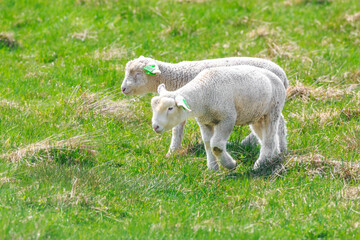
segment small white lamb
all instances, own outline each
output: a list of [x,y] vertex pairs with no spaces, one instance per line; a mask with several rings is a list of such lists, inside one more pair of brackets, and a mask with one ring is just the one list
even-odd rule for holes
[[[185,85],[197,76],[202,70],[214,67],[244,65],[249,65],[267,69],[277,75],[286,89],[288,86],[288,80],[286,75],[282,68],[273,62],[265,59],[245,57],[235,57],[195,61],[186,61],[178,63],[168,63],[141,56],[138,58],[128,62],[125,68],[125,77],[121,86],[122,92],[126,95],[139,95],[151,92],[156,92],[158,86],[162,83],[166,85],[169,90],[173,91]],[[173,128],[171,144],[167,156],[180,149],[184,130],[185,121]],[[252,144],[256,143],[256,138],[252,133],[242,141],[242,146],[251,143]]]
[[207,156],[207,165],[209,169],[218,170],[219,168],[217,161],[227,168],[232,169],[236,167],[236,163],[226,150],[226,143],[235,125],[249,125],[261,144],[260,155],[254,166],[255,171],[262,166],[286,151],[286,132],[285,121],[281,113],[285,101],[286,91],[283,83],[278,76],[268,70],[251,66],[234,66],[232,67],[219,67],[204,70],[193,80],[181,88],[175,91],[167,91],[162,83],[158,88],[159,96],[153,98],[151,102],[153,113],[152,122],[154,131],[161,133],[172,128],[190,117],[195,117],[200,127]]

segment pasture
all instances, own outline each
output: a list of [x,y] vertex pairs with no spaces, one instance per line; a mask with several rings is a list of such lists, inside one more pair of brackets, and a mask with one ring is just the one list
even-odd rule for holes
[[[360,2],[356,0],[246,0],[242,1],[224,0],[69,0],[49,1],[1,0],[0,5],[0,239],[275,239],[360,238]],[[259,153],[259,147],[240,147],[240,141],[251,132],[247,126],[235,128],[229,140],[228,149],[237,162],[236,170],[207,171],[205,150],[202,144],[200,132],[194,119],[186,124],[182,151],[177,155],[165,158],[170,143],[171,131],[159,136],[152,130],[150,100],[155,94],[136,97],[123,96],[120,88],[124,75],[125,63],[141,55],[168,62],[238,56],[259,57],[269,59],[280,65],[286,72],[290,83],[283,113],[287,122],[289,152],[286,157],[283,171],[264,175],[255,174],[251,169]]]

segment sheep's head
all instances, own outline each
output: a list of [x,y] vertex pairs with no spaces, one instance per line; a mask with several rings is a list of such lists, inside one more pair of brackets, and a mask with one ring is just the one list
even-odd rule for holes
[[164,84],[161,84],[158,89],[160,96],[155,96],[157,97],[152,98],[151,103],[153,113],[152,122],[153,130],[160,134],[172,128],[177,125],[186,120],[189,111],[191,111],[184,98],[180,95],[176,95],[171,92],[166,91]]
[[128,62],[125,68],[125,77],[121,86],[122,92],[126,95],[139,95],[147,93],[153,91],[152,87],[154,83],[153,78],[157,75],[162,74],[158,66],[155,61],[155,60],[141,56],[141,57]]

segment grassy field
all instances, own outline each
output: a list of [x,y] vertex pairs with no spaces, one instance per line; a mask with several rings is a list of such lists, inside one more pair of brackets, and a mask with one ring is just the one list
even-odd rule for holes
[[[118,1],[104,0],[50,1],[0,0],[0,239],[7,239],[231,239],[275,239],[360,238],[360,78],[360,2],[356,0],[246,0],[242,1],[222,0],[142,0]],[[173,62],[233,56],[263,57],[278,63],[286,72],[290,81],[284,115],[287,121],[289,153],[284,164],[287,171],[262,177],[250,171],[259,153],[259,148],[241,148],[239,143],[249,132],[249,127],[235,127],[229,141],[229,149],[239,165],[235,171],[207,172],[205,154],[199,129],[194,120],[188,121],[181,154],[168,158],[164,157],[170,142],[171,132],[160,136],[152,132],[150,101],[152,94],[140,97],[125,97],[120,90],[126,62],[141,55],[153,57],[161,61]]]

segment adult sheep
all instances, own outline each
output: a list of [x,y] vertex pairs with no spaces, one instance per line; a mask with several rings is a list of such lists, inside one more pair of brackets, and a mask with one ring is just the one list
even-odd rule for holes
[[[284,85],[280,78],[268,70],[251,66],[234,66],[232,67],[219,67],[204,70],[193,80],[181,88],[175,91],[167,91],[162,83],[158,89],[160,95],[153,98],[151,102],[153,113],[152,122],[154,131],[161,133],[177,125],[190,117],[195,117],[199,124],[207,156],[207,167],[216,171],[219,167],[217,162],[229,169],[236,168],[236,163],[226,150],[226,143],[235,125],[249,125],[261,144],[260,154],[254,166],[255,171],[286,151],[286,130],[285,123],[281,113],[285,102],[286,92]],[[282,120],[284,124],[279,124]]]
[[[164,62],[141,56],[141,57],[128,62],[125,68],[125,77],[121,86],[122,92],[126,95],[141,95],[147,93],[153,92],[155,93],[159,84],[165,84],[169,90],[173,91],[185,85],[197,76],[202,70],[214,67],[242,65],[249,65],[266,69],[272,72],[279,77],[285,88],[289,85],[287,77],[282,68],[273,62],[265,59],[245,57],[235,57],[214,59],[198,61],[184,61],[176,64]],[[173,128],[171,143],[168,152],[168,156],[174,152],[181,148],[181,144],[183,136],[185,121]],[[243,145],[256,143],[256,137],[251,133],[240,143]]]

